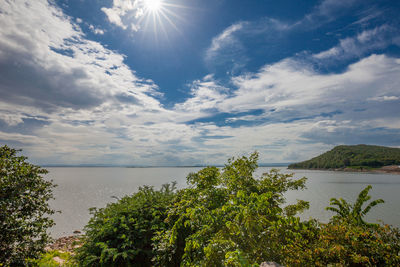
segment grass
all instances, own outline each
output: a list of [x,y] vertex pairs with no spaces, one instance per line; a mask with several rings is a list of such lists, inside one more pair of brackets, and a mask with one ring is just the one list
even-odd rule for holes
[[[29,260],[29,266],[50,267],[57,267],[61,266],[68,267],[73,267],[78,266],[74,261],[71,253],[67,252],[63,252],[56,250],[51,250],[53,251],[48,251],[42,255],[39,259]],[[65,260],[63,264],[58,263],[56,260],[54,260],[55,257],[59,257],[60,259]]]

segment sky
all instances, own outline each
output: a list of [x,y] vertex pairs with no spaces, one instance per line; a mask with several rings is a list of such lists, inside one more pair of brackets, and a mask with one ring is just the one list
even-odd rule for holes
[[297,162],[316,156],[337,145],[366,144],[400,147],[400,1],[348,0],[291,1],[287,0],[73,0],[1,0],[0,5],[0,144],[22,149],[32,163],[44,165],[85,165],[178,166],[223,164],[229,158],[259,151],[261,163]]

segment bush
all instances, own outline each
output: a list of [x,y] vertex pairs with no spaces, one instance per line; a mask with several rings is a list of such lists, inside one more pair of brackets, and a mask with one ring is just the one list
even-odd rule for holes
[[174,196],[175,183],[162,186],[161,190],[157,191],[152,188],[147,186],[139,188],[139,191],[131,196],[127,196],[123,198],[116,203],[108,204],[105,208],[99,209],[91,208],[92,217],[85,229],[86,233],[83,241],[84,243],[82,247],[78,249],[76,259],[80,266],[151,266],[151,260],[153,257],[153,250],[152,239],[156,231],[164,230],[167,226],[164,222],[167,214],[167,208]]
[[400,266],[400,234],[398,229],[366,222],[363,217],[369,210],[384,201],[380,199],[369,202],[370,185],[360,193],[353,205],[341,199],[331,199],[331,205],[328,209],[337,213],[327,225],[314,220],[301,221],[296,215],[309,206],[307,202],[300,200],[297,203],[285,206],[284,194],[289,190],[299,190],[305,187],[306,178],[294,180],[291,175],[272,170],[258,178],[253,176],[257,166],[258,153],[254,153],[249,157],[243,157],[229,160],[224,168],[208,167],[187,176],[188,187],[175,193],[172,186],[164,186],[159,192],[150,187],[140,188],[139,192],[99,210],[93,209],[93,217],[86,228],[87,233],[85,243],[79,251],[77,257],[80,265],[89,266],[257,266],[263,262],[273,261],[288,266]]
[[300,239],[289,249],[281,252],[286,255],[285,264],[288,266],[383,266],[400,266],[400,233],[398,229],[385,225],[383,226],[369,227],[342,222],[341,224],[331,222],[327,224],[321,224],[319,227],[314,229],[313,239]]
[[325,208],[336,213],[331,219],[328,224],[321,224],[315,223],[312,228],[308,228],[308,233],[295,240],[292,246],[284,251],[286,256],[285,263],[289,266],[298,266],[302,265],[311,266],[325,266],[329,265],[340,266],[400,266],[400,233],[398,229],[386,225],[382,225],[366,222],[363,217],[369,212],[372,207],[384,202],[381,198],[367,203],[371,198],[368,191],[372,188],[370,185],[363,189],[360,193],[354,204],[349,203],[343,199],[332,198],[330,202],[332,206]]
[[[48,251],[40,256],[38,259],[29,259],[28,262],[28,266],[53,267],[73,267],[78,266],[74,261],[73,255],[69,252],[64,252],[57,250],[51,250],[53,251]],[[56,257],[63,261],[63,263],[61,263],[55,260]]]
[[281,250],[295,235],[305,227],[294,215],[308,206],[308,202],[300,201],[295,204],[282,208],[285,201],[283,194],[288,190],[304,188],[305,178],[298,180],[291,180],[292,175],[280,174],[276,169],[257,179],[253,176],[257,165],[258,153],[253,153],[249,158],[245,157],[230,160],[221,171],[215,167],[209,167],[186,177],[190,187],[179,192],[176,201],[169,211],[167,220],[170,224],[170,228],[159,232],[155,238],[156,255],[154,263],[159,266],[212,266],[239,265],[244,262],[251,264],[261,263],[266,260],[283,261]]
[[53,197],[52,190],[54,186],[51,181],[46,181],[41,177],[48,172],[39,167],[26,162],[27,157],[21,156],[17,156],[17,151],[6,146],[0,147],[0,227],[1,231],[0,238],[0,265],[12,266],[25,264],[25,258],[38,258],[49,240],[49,236],[45,231],[54,224],[52,220],[46,216],[55,213],[48,205],[48,200]]

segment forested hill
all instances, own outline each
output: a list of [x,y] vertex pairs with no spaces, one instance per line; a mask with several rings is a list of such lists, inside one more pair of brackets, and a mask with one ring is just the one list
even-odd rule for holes
[[389,165],[400,165],[400,148],[396,148],[370,145],[354,145],[350,146],[343,145],[337,146],[331,150],[309,160],[298,163],[290,164],[287,168],[296,169],[325,169],[348,168],[378,168]]

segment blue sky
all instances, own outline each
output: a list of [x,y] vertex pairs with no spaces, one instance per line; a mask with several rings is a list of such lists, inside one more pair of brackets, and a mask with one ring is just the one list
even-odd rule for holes
[[0,1],[0,143],[23,149],[30,160],[38,164],[168,165],[223,164],[228,157],[247,154],[257,150],[263,163],[300,161],[319,154],[339,144],[370,144],[400,147],[400,1],[340,0],[302,1],[170,0],[113,0],[13,1]]

